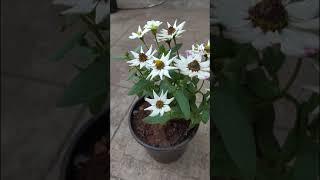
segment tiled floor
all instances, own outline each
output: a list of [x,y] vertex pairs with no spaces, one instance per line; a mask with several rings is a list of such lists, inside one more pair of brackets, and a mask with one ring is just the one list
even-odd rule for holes
[[[201,125],[199,130],[194,138],[190,143],[186,153],[176,162],[169,164],[161,164],[157,162],[150,157],[142,146],[135,141],[129,131],[128,124],[128,110],[136,99],[128,97],[127,92],[133,83],[127,81],[128,75],[128,63],[111,61],[111,109],[111,126],[111,174],[113,179],[130,180],[147,180],[151,179],[156,180],[205,180],[209,179],[209,123],[205,125]],[[203,1],[195,8],[191,9],[192,3],[185,1],[167,1],[166,3],[149,9],[137,10],[123,10],[111,15],[111,57],[120,56],[129,50],[135,49],[139,44],[139,40],[131,40],[127,38],[139,25],[143,26],[147,20],[153,19],[165,22],[167,21],[172,22],[177,18],[179,22],[186,21],[185,29],[187,30],[179,41],[184,43],[182,50],[191,49],[191,45],[195,42],[206,42],[209,38],[209,1]],[[149,44],[153,42],[149,37],[145,40]]]

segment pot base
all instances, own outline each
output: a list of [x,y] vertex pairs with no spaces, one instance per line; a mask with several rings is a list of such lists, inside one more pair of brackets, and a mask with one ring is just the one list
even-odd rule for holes
[[[174,120],[168,124],[160,128],[159,129],[159,125],[152,125],[143,123],[143,118],[149,115],[144,112],[137,112],[138,110],[142,111],[147,107],[139,107],[145,103],[144,98],[140,98],[134,105],[130,112],[129,121],[129,128],[131,133],[135,140],[145,148],[152,158],[161,163],[170,163],[178,160],[182,156],[186,149],[189,142],[195,135],[198,129],[199,125],[196,126],[188,131],[188,126],[189,125],[185,126],[186,122],[181,124],[181,122],[186,120]],[[152,142],[162,142],[157,138],[165,138],[161,140],[166,141],[168,137],[173,137],[176,139],[170,144],[166,144],[164,147],[159,144],[149,144],[144,141],[140,137],[140,136],[146,139],[144,140],[150,141],[150,138],[148,138],[148,135],[159,135],[159,133],[163,133],[161,135],[156,137],[150,136],[152,140],[157,140]],[[139,125],[143,124],[142,125],[139,130],[139,135],[135,132],[134,128],[138,128],[135,125],[137,118],[133,118],[136,116],[139,116]],[[147,131],[142,131],[143,133],[141,135],[141,129],[146,129]],[[170,133],[164,136],[163,136],[165,132]],[[148,133],[148,129],[152,133]],[[173,133],[179,133],[177,134],[171,134]],[[173,136],[179,134],[179,136]]]

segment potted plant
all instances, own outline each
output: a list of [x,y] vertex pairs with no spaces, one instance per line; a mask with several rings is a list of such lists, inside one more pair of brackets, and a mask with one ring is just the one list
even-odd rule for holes
[[[154,159],[160,162],[167,163],[177,160],[184,152],[188,143],[194,136],[198,129],[200,123],[206,123],[209,118],[209,107],[210,91],[203,87],[205,81],[209,82],[210,72],[210,42],[203,44],[194,44],[191,49],[184,54],[178,53],[183,43],[176,43],[185,31],[184,26],[185,22],[178,24],[176,20],[173,24],[167,23],[167,27],[158,31],[163,22],[152,20],[147,22],[143,29],[139,26],[137,32],[133,32],[129,39],[139,40],[141,44],[138,48],[127,53],[122,57],[129,65],[131,74],[129,79],[135,82],[128,94],[140,97],[138,101],[134,104],[130,112],[129,119],[129,129],[136,141],[141,144]],[[147,33],[151,33],[154,40],[153,45],[145,41]],[[197,100],[197,95],[201,97]],[[198,84],[201,84],[199,88]]]
[[[213,176],[228,179],[291,179],[295,180],[319,178],[319,99],[319,85],[304,87],[300,89],[311,89],[309,93],[305,92],[306,96],[299,97],[291,92],[292,86],[301,71],[302,64],[312,64],[318,71],[313,71],[315,76],[319,77],[319,0],[293,1],[269,0],[236,2],[231,0],[212,1],[211,20],[211,39],[215,46],[213,55],[213,78],[210,89],[214,89],[211,113],[212,124],[217,130],[211,130],[211,171]],[[296,108],[292,110],[294,126],[288,132],[283,144],[278,143],[274,130],[276,119],[275,103],[280,100],[286,101]],[[292,65],[287,80],[278,74],[282,68],[288,68],[288,60]],[[313,72],[311,66],[307,71]]]
[[61,28],[62,32],[74,26],[77,27],[76,31],[66,43],[50,60],[54,62],[68,59],[68,55],[72,54],[76,56],[78,61],[74,65],[78,73],[71,81],[65,89],[61,99],[57,102],[59,107],[67,107],[81,104],[88,108],[93,116],[84,123],[73,133],[70,141],[65,148],[67,149],[62,161],[60,179],[71,180],[102,180],[109,176],[109,128],[108,130],[109,108],[106,103],[108,100],[108,91],[107,84],[109,80],[108,66],[109,60],[109,1],[99,0],[100,1],[83,0],[77,1],[59,0],[55,0],[53,4],[60,4],[72,7],[61,13],[65,21]]

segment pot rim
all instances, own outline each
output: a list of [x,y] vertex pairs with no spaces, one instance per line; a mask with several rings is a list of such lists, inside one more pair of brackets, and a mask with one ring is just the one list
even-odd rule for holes
[[109,109],[105,109],[96,115],[90,118],[85,122],[81,124],[80,125],[80,126],[75,128],[72,133],[70,138],[68,139],[68,143],[65,151],[63,152],[62,153],[62,158],[61,160],[59,177],[61,179],[66,179],[67,168],[71,162],[70,162],[72,158],[72,154],[74,153],[76,146],[76,145],[80,140],[81,137],[87,130],[88,129],[93,126],[93,124],[103,116],[105,115],[103,114],[109,114]]
[[[149,149],[151,149],[157,151],[169,151],[180,148],[181,147],[185,146],[188,142],[192,140],[196,133],[196,132],[192,134],[189,138],[187,138],[178,144],[174,145],[175,146],[163,147],[156,147],[148,144],[142,141],[135,133],[132,127],[131,121],[131,117],[133,113],[133,111],[137,104],[143,100],[145,99],[142,97],[141,97],[132,105],[128,118],[129,128],[132,135],[137,142],[143,146]],[[199,124],[192,128],[196,131],[198,130],[199,126]]]

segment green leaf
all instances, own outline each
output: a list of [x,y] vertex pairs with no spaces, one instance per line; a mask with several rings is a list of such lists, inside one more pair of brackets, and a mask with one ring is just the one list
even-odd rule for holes
[[271,160],[275,162],[279,160],[281,155],[280,146],[278,142],[273,133],[273,130],[275,118],[275,113],[274,108],[272,104],[269,104],[262,107],[258,107],[256,111],[256,127],[255,129],[258,147],[262,154],[262,157],[264,157],[269,160]]
[[145,122],[151,124],[164,124],[170,120],[173,119],[182,119],[183,117],[183,115],[180,110],[178,106],[177,108],[176,106],[171,108],[172,110],[166,113],[165,112],[163,116],[160,116],[160,115],[153,117],[149,116],[144,119]]
[[158,49],[158,53],[157,57],[163,56],[161,55],[163,54],[167,54],[168,52],[165,47],[164,45],[160,45],[160,47]]
[[175,90],[176,89],[175,86],[174,86],[166,79],[165,79],[161,81],[160,84],[160,89],[164,91],[164,92],[167,91],[170,93],[173,93]]
[[107,66],[106,61],[98,60],[97,60],[92,63],[84,70],[79,73],[71,82],[65,90],[62,99],[58,102],[58,106],[60,107],[71,106],[88,102],[89,101],[93,98],[106,92],[107,90],[107,85],[106,87],[107,79],[107,69],[106,71]]
[[280,48],[276,47],[268,47],[264,49],[263,48],[262,55],[263,53],[262,63],[266,68],[270,74],[274,74],[275,73],[280,69],[283,64],[285,59],[285,55],[281,52]]
[[107,93],[104,93],[102,94],[92,98],[88,103],[89,109],[92,114],[96,114],[102,111],[103,109],[104,104],[106,103],[107,97]]
[[303,141],[302,145],[299,149],[296,159],[294,167],[294,173],[293,171],[294,180],[308,179],[313,180],[317,179],[317,178],[319,174],[319,149],[317,149],[315,145],[310,138],[306,136]]
[[57,53],[48,59],[51,61],[56,61],[60,60],[70,51],[76,46],[78,45],[83,37],[86,33],[87,32],[79,32],[75,34],[74,34],[70,40],[66,42],[66,43],[60,50],[59,49]]
[[248,102],[245,96],[245,90],[238,85],[225,81],[223,85],[222,83],[215,91],[213,99],[215,99],[212,106],[210,106],[212,114],[212,119],[217,127],[221,135],[227,150],[233,160],[234,161],[244,177],[251,179],[255,176],[256,170],[256,147],[254,139],[252,125],[250,124],[251,120],[251,115]]
[[236,45],[232,40],[223,38],[222,37],[214,36],[212,38],[215,45],[213,49],[212,57],[213,57],[212,59],[228,57],[233,57],[235,54],[236,49]]
[[194,85],[197,85],[199,81],[199,79],[195,77],[193,77],[191,81],[192,81]]
[[189,128],[191,128],[195,127],[195,125],[199,124],[201,121],[202,120],[198,113],[196,111],[192,111],[190,119],[191,121],[189,125]]
[[281,158],[282,161],[287,162],[291,161],[294,157],[297,151],[298,145],[298,138],[299,140],[298,132],[296,128],[294,128],[290,130],[286,139],[281,149],[282,149],[282,153]]
[[133,85],[133,86],[128,93],[128,95],[133,95],[137,94],[141,92],[143,92],[144,88],[146,88],[150,83],[150,81],[144,79],[140,79],[137,83]]
[[183,91],[184,90],[177,90],[174,95],[174,96],[178,103],[182,112],[187,120],[190,119],[190,114],[191,116],[189,101],[187,97],[185,95]]
[[182,47],[182,43],[180,43],[178,44],[171,49],[171,55],[177,54],[178,50]]
[[151,124],[164,124],[168,121],[170,120],[170,116],[169,113],[165,113],[163,116],[157,115],[159,116],[155,116],[153,117],[149,116],[144,119],[145,122]]
[[213,171],[213,176],[224,177],[241,177],[240,171],[239,169],[231,158],[229,154],[226,150],[225,146],[221,139],[217,137],[215,137],[213,141],[214,142],[213,147],[213,155],[212,165],[211,165],[213,168],[212,173]]
[[80,20],[79,16],[75,15],[71,15],[67,16],[64,16],[61,28],[60,29],[61,32],[63,32],[67,29],[71,27],[75,24]]
[[317,106],[319,106],[320,99],[320,95],[316,93],[313,93],[309,98],[305,104],[304,102],[304,108],[307,113],[309,113],[313,111]]
[[270,163],[269,163],[264,160],[258,160],[257,165],[257,173],[256,180],[290,180],[293,178],[290,178],[290,174],[289,174],[281,169],[282,168],[273,167],[275,166],[270,166]]
[[210,114],[209,110],[209,106],[207,105],[206,107],[205,105],[201,113],[201,119],[203,123],[207,123],[209,119]]
[[250,90],[256,95],[261,98],[272,98],[277,96],[278,94],[279,96],[280,91],[279,86],[278,88],[277,83],[269,80],[262,69],[261,68],[257,68],[247,72],[247,82]]
[[235,58],[232,59],[226,67],[227,71],[233,72],[237,71],[238,72],[242,70],[247,66],[245,65],[251,64],[255,62],[258,62],[259,56],[258,51],[250,44],[242,44],[237,47],[237,50]]

